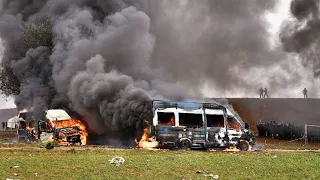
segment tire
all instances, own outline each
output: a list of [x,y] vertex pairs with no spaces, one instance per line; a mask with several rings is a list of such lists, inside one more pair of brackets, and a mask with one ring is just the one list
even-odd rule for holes
[[238,147],[241,151],[247,151],[251,150],[251,146],[247,140],[240,140]]
[[189,150],[190,148],[190,144],[188,140],[182,140],[179,144],[179,149],[184,150]]

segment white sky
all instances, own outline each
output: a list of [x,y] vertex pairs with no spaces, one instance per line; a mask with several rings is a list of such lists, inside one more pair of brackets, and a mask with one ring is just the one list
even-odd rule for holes
[[274,12],[267,13],[266,18],[269,21],[270,25],[269,32],[274,35],[274,39],[270,40],[272,41],[271,44],[278,43],[277,41],[278,39],[278,32],[280,28],[282,21],[289,18],[289,13],[290,1],[292,0],[279,0],[278,3],[278,4]]
[[[278,6],[277,7],[274,12],[271,12],[265,15],[267,20],[270,24],[269,32],[273,35],[274,38],[270,39],[271,46],[275,46],[279,43],[277,38],[278,36],[278,31],[283,20],[289,17],[289,8],[290,0],[279,0]],[[208,96],[217,97],[250,97],[257,96],[257,94],[249,94],[244,90],[238,89],[237,91],[231,90],[223,91],[214,91],[212,87],[206,86],[204,88],[204,94]],[[7,99],[2,96],[0,96],[0,109],[16,107],[15,106],[12,98]],[[297,96],[300,97],[301,92],[299,86],[296,91],[292,91],[292,95],[293,97]],[[261,75],[261,70],[257,69],[255,69],[245,75],[248,76],[256,76],[255,72],[260,72]],[[1,59],[3,51],[1,43],[1,38],[0,40],[0,59]],[[298,72],[300,70],[304,67],[300,67],[298,61],[297,63],[297,67],[293,67],[296,68]],[[278,96],[286,96],[285,92],[284,94],[278,93],[277,97]],[[276,72],[277,68],[275,65],[274,69]],[[309,81],[307,78],[305,81]],[[313,83],[315,82],[310,82]]]

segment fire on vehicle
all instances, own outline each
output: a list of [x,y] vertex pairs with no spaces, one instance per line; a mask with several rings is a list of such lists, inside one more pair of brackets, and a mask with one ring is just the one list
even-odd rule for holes
[[[153,113],[152,125],[148,129],[144,131],[143,138],[137,144],[138,147],[143,148],[148,147],[171,148],[190,149],[194,148],[215,149],[235,149],[245,151],[250,150],[255,143],[255,139],[253,134],[249,129],[248,124],[243,122],[242,120],[223,105],[216,103],[175,102],[155,100],[152,101]],[[152,138],[146,138],[146,132],[148,136]]]
[[19,142],[30,142],[35,141],[46,142],[55,141],[61,144],[77,144],[83,145],[87,144],[87,139],[88,135],[85,124],[81,121],[77,119],[71,117],[65,110],[59,109],[50,109],[43,112],[41,116],[36,119],[32,110],[24,110],[19,112],[17,126],[18,124],[17,132]]

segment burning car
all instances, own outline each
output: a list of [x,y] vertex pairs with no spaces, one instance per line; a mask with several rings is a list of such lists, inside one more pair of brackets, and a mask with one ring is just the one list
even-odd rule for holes
[[40,138],[43,141],[49,140],[54,140],[61,144],[65,143],[70,144],[68,143],[74,144],[78,143],[84,145],[87,143],[87,138],[88,134],[86,130],[86,126],[79,120],[71,118],[67,112],[61,109],[50,109],[52,110],[47,110],[43,115],[43,116],[39,122],[39,126]]
[[[203,103],[181,102],[177,102],[157,101],[152,101],[153,111],[153,120],[149,130],[145,129],[143,137],[138,143],[137,141],[138,146],[143,148],[152,146],[157,147],[188,149],[189,148],[220,148],[224,149],[229,148],[233,148],[246,151],[251,149],[255,142],[254,134],[249,129],[248,124],[243,122],[229,110],[224,106],[217,103]],[[146,132],[153,137],[149,138],[146,137]]]

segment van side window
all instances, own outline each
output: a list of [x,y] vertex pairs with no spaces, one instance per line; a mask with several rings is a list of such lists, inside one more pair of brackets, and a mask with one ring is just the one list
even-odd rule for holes
[[209,114],[206,115],[207,121],[207,127],[224,127],[224,119],[223,115],[207,115]]
[[192,128],[198,128],[203,127],[203,125],[202,114],[197,114],[183,113],[179,113],[179,126],[184,126]]
[[233,117],[228,117],[227,120],[228,124],[228,128],[232,128],[238,130],[242,129],[241,128],[241,127],[237,120]]
[[174,113],[168,112],[157,112],[158,118],[158,125],[164,125],[175,126],[175,118]]

